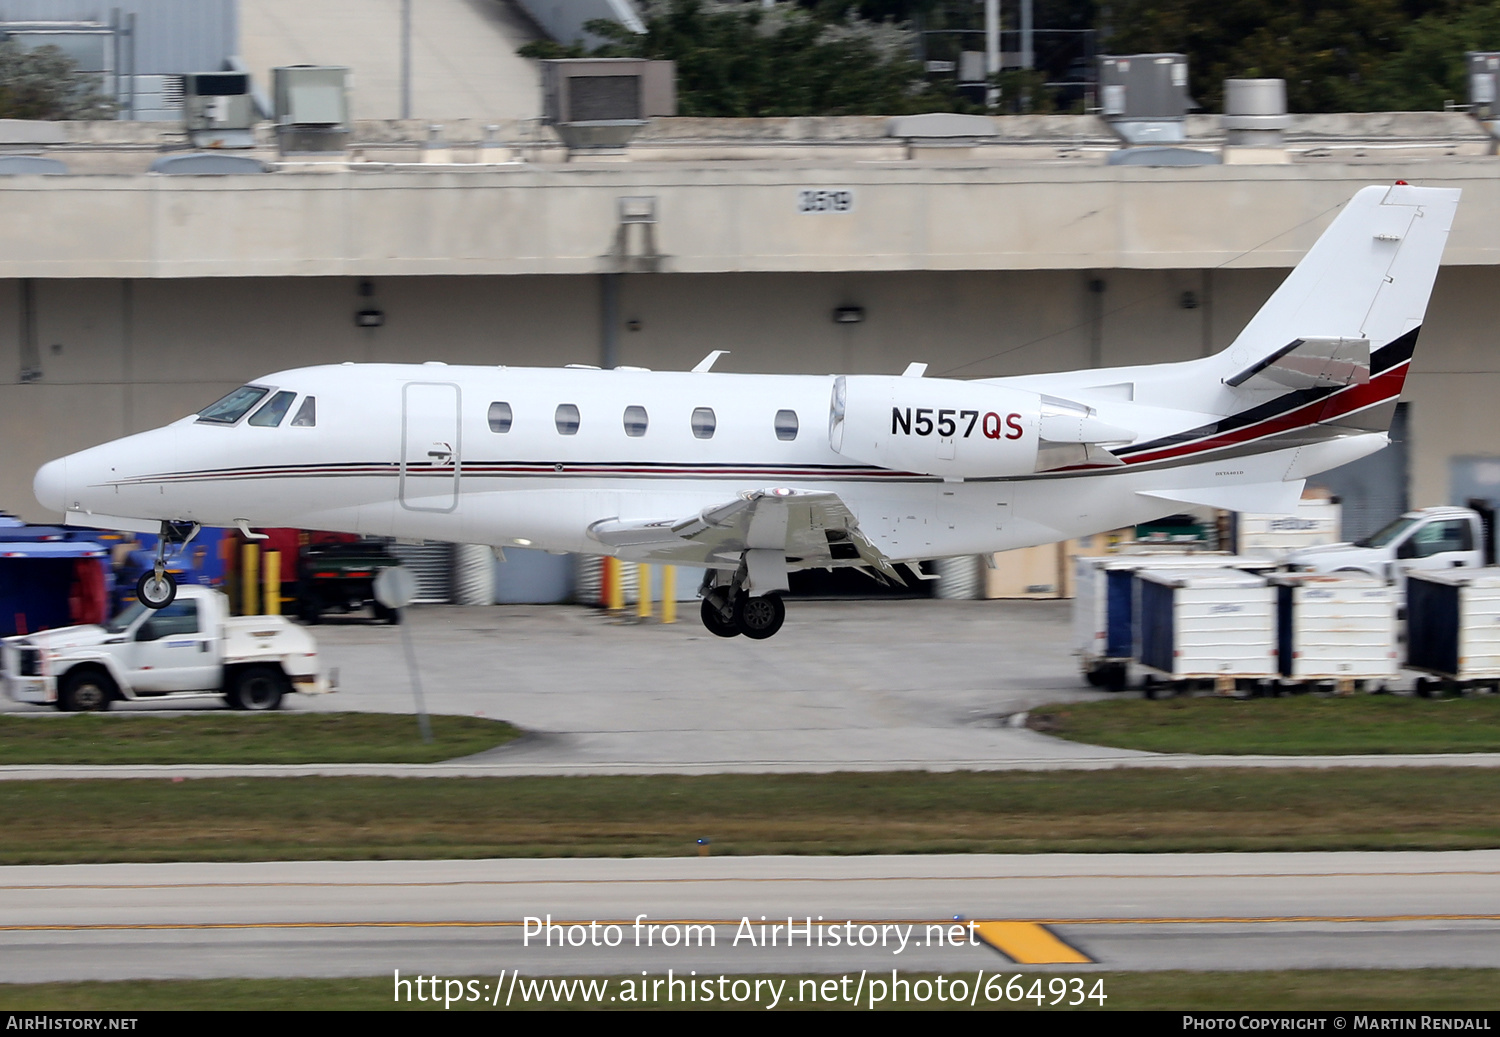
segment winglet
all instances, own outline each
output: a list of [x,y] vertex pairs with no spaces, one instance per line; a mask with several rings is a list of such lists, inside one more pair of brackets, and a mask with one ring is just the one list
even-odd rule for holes
[[697,364],[691,370],[692,373],[704,373],[709,371],[720,357],[729,353],[729,350],[714,350],[709,353]]
[[918,378],[923,377],[928,366],[926,363],[911,362],[904,371],[902,377],[909,377]]

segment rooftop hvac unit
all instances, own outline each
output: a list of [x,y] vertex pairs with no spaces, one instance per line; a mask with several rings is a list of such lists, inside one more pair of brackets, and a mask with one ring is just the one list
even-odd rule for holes
[[1183,54],[1145,54],[1100,57],[1100,85],[1103,117],[1127,144],[1177,144],[1185,141],[1184,124],[1187,111],[1195,106],[1188,92],[1188,64]]
[[344,150],[350,130],[347,99],[348,67],[300,65],[273,68],[273,103],[280,149],[283,154],[336,152]]
[[621,58],[613,59],[563,59],[542,61],[544,122],[552,126],[571,151],[621,151],[648,118],[676,115],[675,62]]
[[255,120],[254,104],[250,92],[250,77],[246,72],[220,72],[187,74],[182,77],[184,126],[193,145],[200,148],[249,148],[254,144],[251,129]]

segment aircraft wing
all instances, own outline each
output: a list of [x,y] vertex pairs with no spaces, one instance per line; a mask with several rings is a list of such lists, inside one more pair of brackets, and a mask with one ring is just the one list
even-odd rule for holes
[[610,519],[594,522],[588,529],[590,538],[627,556],[646,556],[654,560],[687,564],[737,566],[742,556],[783,557],[785,568],[852,566],[866,567],[888,579],[904,582],[892,564],[858,529],[857,518],[835,493],[778,488],[744,492],[735,500],[705,508],[696,515],[673,520],[637,521]]

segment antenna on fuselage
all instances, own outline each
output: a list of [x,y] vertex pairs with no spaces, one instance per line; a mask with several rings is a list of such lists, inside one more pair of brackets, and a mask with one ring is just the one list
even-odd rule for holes
[[691,369],[691,373],[701,373],[708,372],[720,357],[729,353],[729,350],[713,350]]

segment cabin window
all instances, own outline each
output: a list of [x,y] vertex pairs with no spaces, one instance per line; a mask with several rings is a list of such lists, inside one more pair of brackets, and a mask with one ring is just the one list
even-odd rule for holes
[[316,427],[316,398],[312,396],[306,396],[291,423],[291,427]]
[[488,425],[491,432],[502,434],[510,432],[513,420],[512,406],[507,402],[491,402],[488,411]]
[[698,407],[692,412],[691,423],[693,435],[700,439],[710,439],[714,436],[716,428],[716,417],[713,409],[706,407]]
[[580,415],[579,408],[572,404],[562,404],[557,407],[555,414],[555,422],[557,430],[561,435],[573,435],[577,433],[580,425]]
[[781,409],[776,412],[774,424],[775,433],[778,440],[785,441],[792,441],[796,439],[799,431],[799,421],[795,411],[787,409]]
[[248,425],[263,427],[276,427],[280,425],[296,396],[295,392],[285,391],[276,393],[249,418]]
[[648,423],[648,415],[646,409],[641,406],[629,406],[624,410],[623,422],[626,435],[633,438],[643,437],[647,431]]
[[199,422],[229,425],[235,424],[258,402],[269,392],[268,388],[248,385],[240,387],[200,412],[198,416]]

